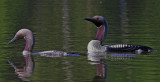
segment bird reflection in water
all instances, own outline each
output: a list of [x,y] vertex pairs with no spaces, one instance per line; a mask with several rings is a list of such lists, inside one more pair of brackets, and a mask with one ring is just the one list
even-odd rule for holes
[[106,52],[102,52],[104,53],[88,53],[88,60],[92,61],[88,63],[92,65],[96,65],[96,67],[97,71],[96,69],[97,75],[93,78],[92,82],[106,82],[107,78],[107,65],[104,59],[106,59]]
[[92,65],[96,65],[96,73],[97,73],[95,77],[93,78],[92,82],[106,82],[107,80],[108,75],[108,71],[106,70],[108,70],[106,60],[115,61],[121,61],[130,60],[137,55],[133,53],[127,53],[113,52],[92,52],[88,53],[88,60],[92,61],[88,63]]
[[14,64],[12,61],[8,60],[8,63],[14,68],[15,72],[18,76],[18,78],[19,78],[24,81],[29,81],[27,78],[32,76],[32,74],[34,70],[34,60],[32,54],[26,54],[28,55],[24,55],[25,59],[25,64],[24,68],[19,68],[15,65]]

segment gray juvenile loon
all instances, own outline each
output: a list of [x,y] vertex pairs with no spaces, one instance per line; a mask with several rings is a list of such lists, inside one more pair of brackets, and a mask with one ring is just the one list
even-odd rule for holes
[[106,45],[102,45],[102,42],[107,38],[108,26],[107,20],[103,17],[101,16],[95,16],[91,18],[86,18],[84,19],[93,23],[97,26],[97,33],[95,39],[90,41],[88,44],[88,52],[102,52],[111,51],[115,51],[130,52],[141,52],[139,53],[144,52],[150,52],[155,51],[151,48],[146,46],[137,45],[125,44],[116,44]]

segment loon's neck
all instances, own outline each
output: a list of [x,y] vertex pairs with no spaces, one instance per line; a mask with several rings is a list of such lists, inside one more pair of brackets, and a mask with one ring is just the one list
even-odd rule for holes
[[32,52],[32,51],[34,44],[34,37],[32,33],[27,33],[29,34],[25,37],[26,43],[26,47],[25,45],[24,51]]
[[107,48],[101,45],[101,41],[97,40],[91,40],[88,44],[87,50],[88,48],[88,53],[93,52],[104,52],[108,49]]

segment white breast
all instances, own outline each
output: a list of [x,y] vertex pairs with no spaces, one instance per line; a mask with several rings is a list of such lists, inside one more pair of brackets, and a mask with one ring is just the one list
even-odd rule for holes
[[33,54],[29,51],[24,50],[22,53],[24,56],[26,55]]
[[98,40],[91,40],[88,44],[87,50],[88,48],[88,53],[95,52],[105,52],[106,51],[106,47],[102,46],[100,41]]

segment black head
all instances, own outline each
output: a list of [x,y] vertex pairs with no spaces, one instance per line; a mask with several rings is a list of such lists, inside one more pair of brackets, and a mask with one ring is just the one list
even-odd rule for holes
[[100,27],[103,23],[104,25],[104,20],[102,16],[95,16],[91,18],[85,18],[83,19],[91,22],[93,23],[98,27]]

